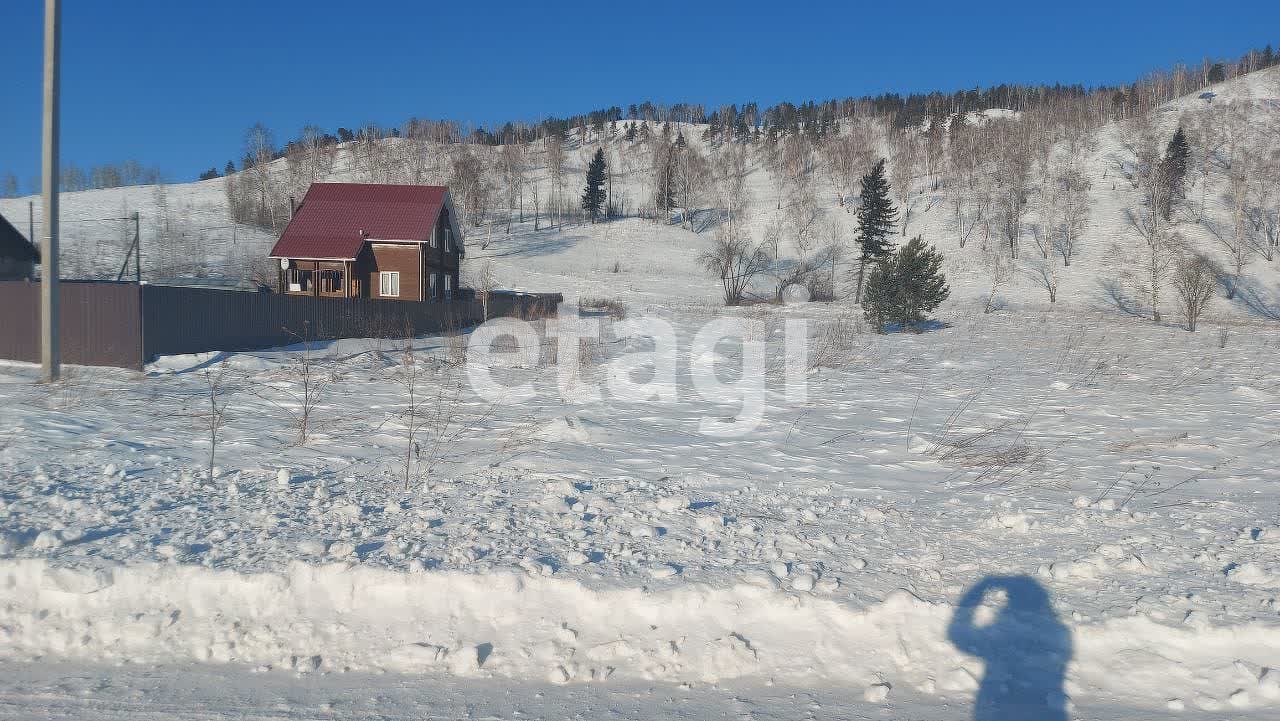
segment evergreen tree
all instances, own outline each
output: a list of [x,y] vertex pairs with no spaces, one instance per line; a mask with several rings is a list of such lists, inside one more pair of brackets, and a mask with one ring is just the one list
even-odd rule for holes
[[603,149],[598,149],[589,164],[586,176],[586,184],[581,202],[582,207],[587,213],[592,223],[596,222],[602,211],[605,201],[605,192],[604,188],[606,165]]
[[1185,175],[1190,153],[1189,145],[1183,128],[1179,126],[1166,147],[1165,161],[1174,173],[1180,177]]
[[878,263],[867,279],[866,295],[863,302],[865,316],[878,332],[883,332],[888,324],[897,324],[902,328],[923,322],[927,314],[936,309],[949,295],[949,289],[942,271],[942,255],[917,236],[895,253],[889,255]]
[[1185,133],[1180,125],[1165,149],[1165,153],[1161,161],[1161,178],[1165,184],[1165,192],[1161,212],[1167,220],[1171,215],[1174,203],[1184,197],[1185,189],[1185,178],[1190,158],[1190,149]]
[[890,197],[890,185],[886,175],[886,162],[882,158],[870,172],[861,178],[861,204],[857,212],[858,232],[856,239],[861,250],[855,300],[860,298],[867,264],[884,258],[892,251],[889,240],[898,216]]
[[687,145],[682,133],[678,133],[674,144],[677,149],[684,149]]
[[226,164],[224,168],[224,175],[233,175],[236,171],[235,165],[233,161],[229,160]]
[[628,123],[626,127],[625,136],[625,140],[630,141],[634,141],[636,138],[636,130],[635,123]]

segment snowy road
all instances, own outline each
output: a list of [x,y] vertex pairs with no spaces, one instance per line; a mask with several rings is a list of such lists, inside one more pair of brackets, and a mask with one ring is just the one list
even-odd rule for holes
[[[223,720],[284,721],[294,719],[372,719],[438,721],[458,719],[495,720],[644,719],[732,719],[743,721],[850,720],[903,720],[960,721],[972,718],[972,700],[961,695],[949,698],[905,694],[886,703],[869,703],[848,689],[775,686],[696,685],[688,688],[659,684],[612,683],[604,685],[549,686],[495,681],[440,680],[394,675],[356,674],[297,676],[258,673],[232,666],[151,667],[0,663],[0,719],[106,721],[115,719],[208,721]],[[1078,705],[1074,717],[1099,721],[1151,721],[1170,718],[1170,712],[1084,702]],[[1175,716],[1189,721],[1258,718],[1245,712],[1188,710]]]

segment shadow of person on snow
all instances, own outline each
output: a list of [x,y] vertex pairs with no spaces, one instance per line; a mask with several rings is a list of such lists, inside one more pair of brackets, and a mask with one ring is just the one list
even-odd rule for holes
[[1064,683],[1066,667],[1072,656],[1071,633],[1054,612],[1048,592],[1035,580],[1026,576],[989,576],[972,586],[960,601],[948,629],[948,638],[958,649],[985,661],[985,673],[975,700],[974,721],[1066,721],[1068,717]]

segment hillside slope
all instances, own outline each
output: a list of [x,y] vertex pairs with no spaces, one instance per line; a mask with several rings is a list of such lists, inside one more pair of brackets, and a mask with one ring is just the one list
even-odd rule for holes
[[[665,223],[628,216],[592,226],[575,217],[548,230],[545,219],[534,230],[530,187],[523,195],[525,222],[509,222],[496,169],[488,174],[496,197],[484,223],[468,233],[469,270],[474,277],[487,265],[501,286],[632,297],[656,302],[671,298],[702,303],[718,300],[719,284],[698,266],[697,255],[711,245],[718,215],[713,193],[705,193],[687,224],[683,209]],[[275,234],[231,221],[225,178],[201,182],[68,193],[63,196],[63,251],[66,276],[115,277],[134,233],[130,214],[139,212],[145,276],[157,281],[180,276],[243,277],[259,268]],[[1141,206],[1140,194],[1122,174],[1127,160],[1126,140],[1134,120],[1101,125],[1082,168],[1090,183],[1088,220],[1070,267],[1058,267],[1060,304],[1142,313],[1144,290],[1131,282],[1142,256],[1142,242],[1127,220],[1127,211]],[[946,186],[934,189],[917,177],[905,236],[921,235],[943,251],[953,294],[947,308],[955,310],[995,294],[994,305],[1047,306],[1049,298],[1041,278],[1044,261],[1035,243],[1036,197],[1030,198],[1017,261],[1000,262],[1001,244],[989,226],[972,231],[962,248]],[[1154,121],[1165,138],[1191,114],[1211,104],[1242,109],[1251,125],[1273,127],[1280,119],[1280,68],[1272,68],[1211,87],[1163,106]],[[1228,173],[1209,163],[1207,175],[1191,177],[1187,206],[1201,206],[1175,219],[1178,232],[1190,250],[1207,254],[1229,267],[1225,244],[1215,236],[1229,222]],[[1230,302],[1215,302],[1208,314],[1221,320],[1275,319],[1280,316],[1280,265],[1253,253],[1244,270],[1240,293]],[[811,180],[817,212],[813,243],[836,243],[843,257],[834,270],[839,292],[849,292],[855,224],[851,206],[840,207],[834,192],[815,166]],[[644,206],[650,193],[645,144],[618,138],[604,143],[614,166],[613,198],[627,210]],[[746,226],[757,240],[775,218],[782,219],[784,202],[760,152],[749,152],[745,184],[750,198]],[[353,142],[340,147],[323,179],[362,182],[397,180],[395,163],[380,170],[370,169]],[[574,134],[567,141],[561,194],[567,206],[575,205],[587,159],[598,145]],[[529,147],[527,175],[544,201],[553,191],[544,155]],[[39,197],[0,200],[0,211],[26,232],[28,203],[34,208],[39,235]],[[721,151],[701,139],[706,126],[676,125],[674,130],[709,157]],[[445,153],[439,153],[423,180],[447,184],[450,175]],[[290,187],[288,162],[281,158],[270,169],[281,188]],[[390,158],[403,138],[379,141]],[[969,121],[1016,117],[996,110]],[[1166,290],[1162,303],[1167,314],[1176,311],[1171,293]],[[784,223],[782,256],[794,234]],[[996,282],[998,264],[1008,280]],[[767,280],[757,288],[767,294]]]

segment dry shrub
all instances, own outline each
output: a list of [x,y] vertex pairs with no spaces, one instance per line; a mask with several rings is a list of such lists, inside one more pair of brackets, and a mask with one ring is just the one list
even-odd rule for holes
[[466,364],[468,358],[467,335],[457,330],[446,330],[443,334],[443,362],[446,367],[459,367]]
[[1042,468],[1051,451],[1031,443],[1026,438],[1027,428],[1035,415],[1034,411],[998,422],[962,425],[962,419],[985,389],[981,389],[964,400],[945,420],[942,427],[932,438],[925,452],[929,455],[959,467],[963,475],[976,474],[972,481],[974,485],[991,488],[1035,485],[1037,481],[1032,475]]
[[580,309],[586,309],[596,311],[601,311],[606,313],[615,320],[622,320],[626,318],[627,312],[624,304],[619,300],[615,298],[595,297],[584,297],[579,299],[578,305]]
[[810,370],[817,368],[839,368],[849,364],[854,347],[854,337],[865,334],[866,328],[863,318],[850,314],[841,314],[819,323],[812,341],[811,352],[808,359],[808,366]]
[[513,315],[521,320],[530,321],[546,320],[557,316],[557,308],[555,304],[549,301],[543,301],[542,300],[529,304],[518,304],[515,308]]

